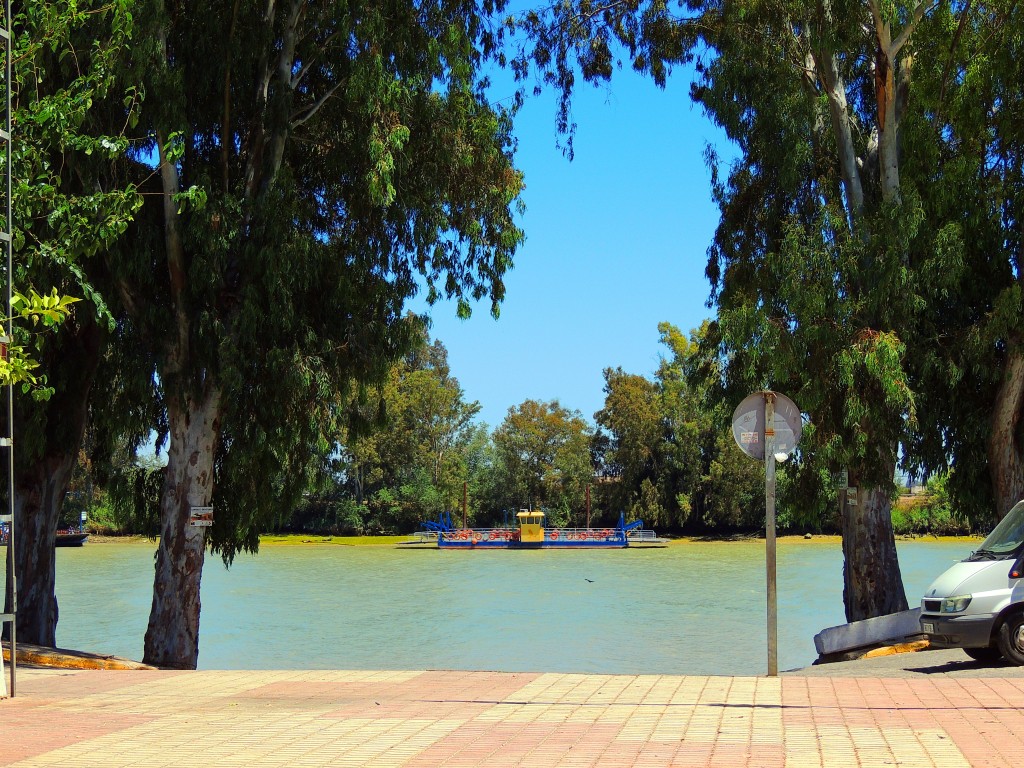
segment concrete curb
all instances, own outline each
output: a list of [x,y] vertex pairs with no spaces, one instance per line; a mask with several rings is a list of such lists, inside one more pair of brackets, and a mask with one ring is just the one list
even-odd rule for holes
[[[143,663],[111,655],[98,654],[66,649],[52,648],[22,643],[17,644],[17,665],[32,665],[46,668],[104,670],[154,670],[158,668]],[[3,660],[10,663],[11,653],[9,642],[3,641]]]

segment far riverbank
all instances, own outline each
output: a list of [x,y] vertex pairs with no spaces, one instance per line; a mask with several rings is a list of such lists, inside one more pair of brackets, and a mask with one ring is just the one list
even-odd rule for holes
[[[324,545],[359,547],[394,547],[409,539],[410,535],[353,536],[335,536],[323,534],[291,533],[287,534],[265,534],[260,537],[260,547]],[[699,543],[747,543],[765,540],[763,535],[746,535],[673,537],[669,539],[669,546]],[[981,542],[983,536],[958,536],[906,535],[896,537],[897,542],[939,542],[955,544],[960,543],[968,544]],[[801,541],[841,545],[841,535],[823,535],[808,536],[802,535],[783,535],[776,537],[779,543],[797,543]],[[127,543],[157,541],[143,536],[134,535],[118,536],[90,534],[88,543]]]

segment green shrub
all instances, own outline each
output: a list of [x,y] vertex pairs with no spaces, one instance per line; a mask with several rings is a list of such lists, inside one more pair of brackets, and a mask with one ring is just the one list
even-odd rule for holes
[[893,504],[892,511],[893,530],[896,535],[965,535],[971,532],[970,522],[957,514],[951,502],[947,491],[949,475],[944,474],[928,480],[925,494],[913,496],[903,495]]

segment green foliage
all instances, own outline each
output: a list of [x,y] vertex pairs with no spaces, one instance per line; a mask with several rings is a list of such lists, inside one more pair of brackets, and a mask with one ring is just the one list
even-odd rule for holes
[[[1017,107],[1021,85],[1021,9],[1012,4],[938,8],[933,24],[923,25],[917,38],[923,54],[915,60],[925,65],[915,70],[915,94],[925,109],[907,124],[908,141],[929,151],[920,160],[920,174],[928,173],[928,194],[924,196],[927,226],[936,246],[914,254],[923,290],[931,309],[920,318],[920,343],[909,347],[915,363],[915,388],[920,392],[918,412],[921,428],[909,449],[911,470],[930,475],[956,468],[949,476],[949,490],[958,510],[984,527],[991,525],[1000,505],[1017,499],[1024,484],[1020,469],[1019,416],[997,411],[1001,397],[1013,399],[1014,376],[1007,373],[1020,355],[1020,220],[1024,174],[1020,149],[1023,136]],[[1007,478],[1000,490],[994,490],[994,476]],[[1010,458],[1010,467],[1001,466],[1000,456]]]
[[902,496],[893,507],[892,518],[894,532],[898,535],[936,535],[965,535],[972,532],[972,527],[969,521],[958,511],[949,491],[950,474],[942,474],[930,478],[926,486],[924,494],[920,496]]
[[581,525],[584,521],[585,490],[593,475],[590,450],[591,430],[579,412],[566,409],[557,401],[546,402],[527,400],[517,406],[512,407],[493,435],[496,450],[502,495],[499,503],[503,509],[542,508],[550,510],[551,520]]
[[[134,455],[126,444],[122,443],[116,455],[101,465],[94,462],[86,448],[80,450],[63,508],[61,517],[66,525],[77,526],[84,512],[87,522],[86,527],[90,532],[107,535],[144,535],[155,539],[159,534],[158,504],[164,477],[164,464],[154,455]],[[89,431],[84,442],[89,449],[96,449],[95,431]]]
[[595,419],[611,440],[603,452],[602,461],[606,474],[618,478],[605,495],[605,503],[612,511],[625,510],[634,518],[649,520],[651,525],[665,522],[667,504],[661,504],[659,488],[662,484],[670,458],[667,454],[665,436],[666,415],[658,385],[641,376],[628,374],[620,369],[605,369],[605,404],[595,415]]
[[49,295],[41,296],[31,288],[28,296],[16,292],[12,293],[11,305],[13,317],[28,321],[30,325],[19,325],[15,331],[15,337],[4,345],[4,353],[0,358],[0,385],[19,385],[22,394],[30,394],[33,400],[46,401],[53,395],[54,389],[47,386],[47,376],[35,374],[42,364],[33,357],[34,351],[28,347],[38,349],[44,342],[39,333],[30,330],[41,324],[44,330],[53,330],[69,316],[71,311],[70,305],[79,300],[72,297],[58,296],[55,287]]
[[[710,455],[705,459],[707,468],[697,489],[701,501],[699,523],[711,530],[761,530],[765,524],[765,481],[763,464],[748,458],[736,445],[730,429],[719,431]],[[785,528],[785,520],[777,520],[778,528]],[[780,472],[777,477],[784,478],[786,473]]]
[[158,537],[160,529],[159,504],[165,477],[164,469],[124,463],[111,477],[107,502],[111,518],[115,523],[118,532],[130,532],[144,535],[154,539]]
[[464,483],[473,483],[473,500],[479,499],[481,475],[486,428],[482,434],[471,422],[480,409],[478,403],[465,403],[460,385],[450,372],[445,346],[439,341],[431,342],[423,330],[415,346],[390,369],[385,383],[349,400],[347,410],[350,422],[339,438],[342,446],[333,467],[334,478],[328,494],[341,494],[363,507],[363,526],[370,530],[412,530],[422,520],[435,518],[440,512],[460,507]]
[[687,336],[669,323],[660,323],[659,332],[668,352],[662,359],[654,380],[612,369],[605,370],[605,405],[595,416],[602,431],[595,436],[594,447],[598,465],[615,481],[600,485],[600,508],[614,520],[619,510],[658,529],[691,532],[754,530],[764,526],[764,468],[744,455],[735,445],[727,422],[730,415],[720,397],[722,360],[708,355],[703,344],[710,327],[707,323]]
[[[39,276],[66,281],[91,301],[95,290],[81,269],[82,259],[99,254],[124,233],[141,201],[133,185],[117,185],[115,167],[129,145],[123,131],[136,119],[139,91],[135,86],[120,86],[117,75],[134,30],[131,0],[116,0],[112,2],[24,3],[13,19],[15,99],[12,123],[15,134],[13,165],[14,248],[19,260],[20,280],[33,284]],[[120,121],[115,129],[103,121],[112,105],[116,103]]]
[[[511,114],[485,98],[484,71],[497,52],[491,17],[503,4],[442,0],[428,3],[304,4],[299,14],[280,4],[199,4],[180,14],[160,2],[139,7],[131,74],[147,90],[138,124],[147,141],[133,147],[133,178],[150,190],[133,250],[111,254],[108,267],[129,298],[125,304],[139,364],[148,366],[157,406],[170,430],[188,420],[206,396],[217,395],[219,433],[203,443],[216,452],[214,502],[218,511],[209,542],[229,561],[239,549],[256,549],[259,529],[273,524],[330,473],[339,439],[348,453],[339,472],[360,504],[370,504],[380,488],[400,489],[409,479],[379,477],[389,453],[418,452],[417,445],[356,444],[376,418],[393,366],[418,343],[421,322],[406,317],[404,303],[424,284],[429,302],[450,298],[464,316],[475,301],[488,301],[494,314],[504,296],[503,277],[523,236],[513,220],[523,179],[512,163]],[[431,486],[446,500],[452,496],[457,458],[439,431],[432,436]],[[366,515],[405,519],[416,513],[396,498],[383,499]],[[437,408],[437,412],[453,403],[408,403],[395,411]],[[172,443],[171,467],[188,466]],[[428,380],[408,398],[435,392]],[[144,166],[155,154],[162,162],[156,172]]]
[[[84,270],[85,263],[122,235],[141,200],[131,185],[121,188],[110,184],[112,169],[128,145],[123,132],[135,114],[137,89],[129,87],[119,108],[121,121],[118,130],[105,130],[100,117],[112,100],[122,101],[115,75],[133,30],[130,0],[99,3],[88,1],[76,3],[24,2],[14,9],[12,21],[12,168],[12,245],[14,256],[12,315],[15,321],[7,359],[0,361],[0,383],[20,384],[20,391],[36,402],[51,399],[64,374],[53,372],[52,335],[71,314],[72,294],[84,296],[91,305],[85,310],[112,322],[105,302]],[[29,415],[39,412],[27,401],[23,404]],[[0,169],[7,157],[0,156]]]
[[328,533],[332,535],[363,535],[367,530],[364,522],[365,507],[348,498],[311,497],[306,498],[289,514],[283,514],[281,519],[272,529],[277,532]]

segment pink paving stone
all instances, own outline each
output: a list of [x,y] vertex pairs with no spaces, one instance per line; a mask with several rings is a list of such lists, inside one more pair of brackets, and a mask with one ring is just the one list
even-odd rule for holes
[[[960,681],[878,680],[872,688],[879,694],[871,698],[872,705],[865,709],[836,709],[846,726],[864,725],[865,715],[870,715],[869,724],[882,729],[898,727],[901,721],[911,729],[941,729],[973,767],[1007,768],[1019,765],[1024,756],[1020,751],[1020,740],[1006,735],[1024,732],[1024,711],[1013,709],[985,709],[980,703],[986,700],[997,706],[992,686],[972,680],[970,687],[975,696],[962,696],[966,706],[954,709],[948,706],[964,692]],[[819,725],[832,719],[815,716]],[[784,712],[784,721],[789,725],[792,719]],[[929,708],[933,700],[935,709]]]
[[152,717],[144,715],[112,713],[108,711],[76,712],[56,711],[48,707],[41,701],[28,701],[18,698],[0,703],[3,719],[0,731],[0,766],[6,766],[74,744],[129,728],[133,726],[151,721]]
[[937,689],[942,692],[946,699],[953,702],[959,707],[976,707],[981,704],[974,695],[975,691],[975,686],[965,686],[960,680],[952,679],[947,679],[935,682]]
[[[34,675],[30,678],[22,674],[18,676],[18,699],[23,695],[30,696],[34,699],[44,699],[56,693],[62,699],[126,689],[140,683],[148,683],[158,679],[164,679],[188,673],[181,671],[157,670],[55,670],[42,675]],[[5,671],[9,676],[9,669],[5,666]]]
[[[892,731],[928,731],[951,742],[974,768],[1020,768],[1024,763],[1024,714],[1016,704],[1024,699],[1022,680],[957,680],[932,678],[919,680],[781,678],[780,685],[782,727],[777,743],[713,742],[714,730],[688,741],[686,728],[680,729],[680,739],[621,740],[622,722],[558,722],[549,718],[566,717],[572,707],[545,710],[539,723],[493,722],[497,702],[522,700],[521,690],[538,676],[499,673],[427,672],[399,682],[291,682],[258,686],[240,696],[196,700],[197,713],[214,715],[239,697],[266,702],[271,719],[310,706],[339,717],[356,716],[392,721],[407,719],[463,721],[463,725],[410,758],[409,767],[458,766],[568,768],[653,768],[689,766],[783,768],[787,736],[814,744],[814,729],[862,727],[892,736]],[[133,705],[132,686],[160,675],[194,674],[200,687],[204,673],[168,672],[78,672],[61,675],[34,675],[20,691],[28,695],[0,703],[0,766],[148,721],[125,710]],[[726,703],[774,710],[770,699],[758,698],[760,705],[745,704],[731,679],[710,679],[700,682],[699,706],[714,707]],[[883,747],[862,746],[857,755],[868,765],[894,757]],[[95,695],[97,710],[74,714],[76,701],[87,695]],[[644,707],[614,710],[624,716],[644,718]],[[52,727],[57,707],[68,722],[58,733]],[[727,724],[736,710],[723,708],[717,719]],[[605,706],[575,706],[576,711],[601,712]],[[905,768],[937,768],[926,762]],[[857,768],[855,760],[838,768]],[[179,694],[188,700],[187,686]]]
[[[982,726],[979,722],[978,711],[966,713],[962,722],[949,722],[944,729],[949,737],[968,761],[973,768],[980,768],[984,766],[1008,768],[1012,765],[1018,768],[1024,758],[1024,753],[1020,752],[1019,742],[1015,744],[1008,740],[1006,731],[1002,728],[994,729]],[[1024,730],[1024,715],[1019,722],[1017,732]],[[944,718],[939,715],[938,719],[941,724]]]
[[783,746],[718,744],[712,753],[711,760],[708,765],[716,767],[727,768],[731,766],[749,766],[753,768],[784,768],[786,764],[786,755]]
[[463,758],[476,756],[484,764],[483,758],[496,753],[517,755],[526,762],[546,755],[550,766],[572,751],[573,746],[584,739],[591,747],[603,741],[605,745],[612,743],[610,737],[597,741],[586,724],[536,723],[488,723],[481,729],[461,728],[442,738],[419,754],[409,765],[409,767],[439,765],[444,761],[439,758],[444,754],[454,754]]
[[696,768],[706,766],[710,763],[714,746],[712,743],[703,742],[680,744],[672,757],[671,766],[681,768]]
[[[489,705],[506,699],[537,678],[536,674],[423,672],[409,679],[390,681],[285,681],[268,684],[237,694],[235,698],[251,698],[284,701],[308,701],[336,708],[326,716],[343,718],[373,714],[377,716],[429,717],[434,718],[453,716],[459,708],[479,709],[478,701]],[[442,690],[446,701],[440,701]]]

